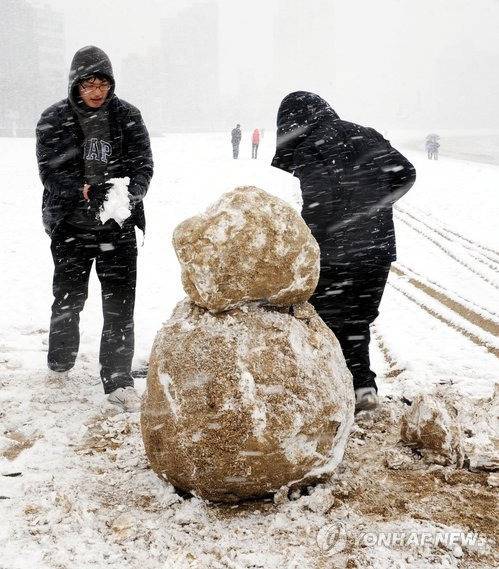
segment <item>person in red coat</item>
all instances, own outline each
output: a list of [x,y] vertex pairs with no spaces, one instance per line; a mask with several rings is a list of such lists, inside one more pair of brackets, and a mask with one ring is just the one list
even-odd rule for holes
[[253,131],[252,138],[252,158],[256,160],[257,156],[258,148],[260,140],[260,133],[258,129],[257,128]]

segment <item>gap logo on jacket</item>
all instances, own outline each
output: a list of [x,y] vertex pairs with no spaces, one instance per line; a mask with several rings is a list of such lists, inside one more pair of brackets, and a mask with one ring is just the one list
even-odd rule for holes
[[84,159],[87,161],[91,161],[93,160],[102,162],[107,164],[109,156],[113,155],[112,154],[112,146],[110,142],[93,137],[85,141],[84,146]]

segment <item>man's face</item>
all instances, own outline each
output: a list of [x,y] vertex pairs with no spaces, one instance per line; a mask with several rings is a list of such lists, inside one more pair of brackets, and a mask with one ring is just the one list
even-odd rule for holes
[[106,79],[99,79],[95,77],[91,77],[79,83],[79,94],[85,104],[86,105],[91,108],[100,108],[104,103],[111,87],[110,82]]

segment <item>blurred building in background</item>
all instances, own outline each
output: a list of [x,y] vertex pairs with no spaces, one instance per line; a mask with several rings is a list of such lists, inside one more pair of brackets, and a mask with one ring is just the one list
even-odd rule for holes
[[163,20],[161,35],[161,75],[159,79],[165,107],[163,127],[168,131],[191,131],[216,130],[217,126],[214,119],[219,98],[218,4],[214,2],[205,2],[183,9],[176,16]]
[[126,100],[139,108],[151,136],[158,136],[162,134],[167,123],[168,107],[164,90],[164,70],[160,64],[162,57],[159,48],[151,49],[145,54],[131,54],[123,58],[121,62],[121,80],[118,86],[117,95]]
[[276,12],[274,20],[274,42],[271,54],[273,67],[272,97],[278,105],[284,96],[292,91],[301,90],[316,92],[326,97],[334,83],[335,67],[334,53],[335,31],[334,3],[330,0],[317,0],[307,3],[305,8],[303,0],[276,0]]
[[60,13],[43,4],[30,3],[25,0],[1,0],[0,5],[0,19],[2,30],[2,47],[0,54],[0,135],[15,136],[31,136],[40,114],[48,105],[61,99],[67,88],[64,57],[65,44],[64,27],[64,18]]
[[274,128],[278,104],[288,92],[301,89],[316,92],[328,100],[343,118],[375,127],[379,130],[420,129],[424,132],[446,129],[477,129],[498,132],[499,114],[494,111],[499,94],[499,46],[496,38],[499,19],[498,0],[482,0],[480,9],[468,0],[453,0],[453,10],[448,10],[448,0],[417,2],[409,0],[352,3],[341,0],[254,0],[245,3],[232,0],[178,0],[164,3],[154,0],[89,3],[63,0],[0,0],[0,135],[31,135],[42,109],[66,96],[69,61],[76,50],[89,43],[103,48],[113,61],[117,79],[117,95],[140,107],[151,133],[210,131],[229,131],[237,123],[242,124],[243,136],[257,127]]
[[184,8],[175,15],[164,19],[161,24],[160,47],[150,49],[146,54],[131,54],[122,59],[119,95],[139,107],[152,135],[157,135],[167,132],[195,132],[217,130],[218,125],[215,117],[220,115],[218,107],[220,96],[218,71],[219,63],[218,36],[218,3],[209,1]]
[[34,41],[36,53],[37,71],[37,110],[38,114],[48,106],[62,99],[68,91],[68,71],[65,61],[65,23],[63,14],[42,3],[35,9],[35,22]]

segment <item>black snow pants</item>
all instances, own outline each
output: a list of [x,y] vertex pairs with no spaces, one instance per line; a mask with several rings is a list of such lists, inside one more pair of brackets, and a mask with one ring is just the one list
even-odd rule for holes
[[120,387],[133,386],[131,367],[134,350],[134,324],[133,317],[135,297],[137,248],[134,225],[126,223],[121,230],[114,221],[110,229],[88,232],[64,223],[57,228],[52,239],[51,249],[54,262],[53,292],[54,298],[50,328],[48,356],[48,368],[57,371],[66,371],[73,367],[79,350],[79,326],[80,314],[88,295],[88,286],[91,267],[95,258],[97,274],[101,284],[104,321],[100,346],[101,377],[106,394]]
[[252,158],[257,159],[258,147],[259,145],[255,143],[253,143],[252,146]]
[[238,159],[239,153],[239,142],[238,144],[234,144],[232,145],[233,153],[233,159]]
[[378,316],[378,310],[390,269],[390,263],[384,264],[369,263],[355,266],[321,264],[321,272],[319,282],[315,292],[310,301],[324,321],[334,333],[339,341],[348,367],[353,376],[354,388],[373,387],[377,388],[375,380],[376,375],[370,368],[369,348],[370,338],[369,326]]

